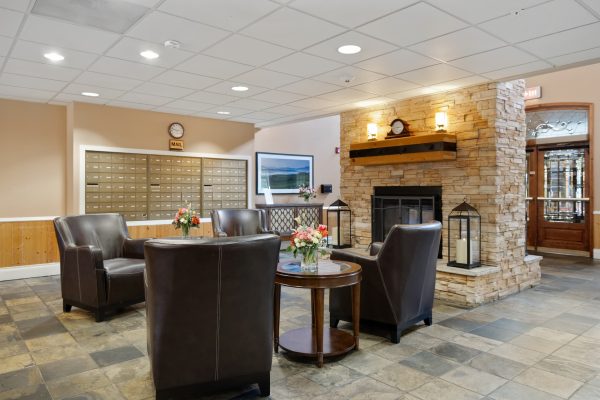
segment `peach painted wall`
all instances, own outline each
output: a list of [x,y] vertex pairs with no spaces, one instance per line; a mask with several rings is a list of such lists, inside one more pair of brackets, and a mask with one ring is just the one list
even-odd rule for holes
[[64,106],[50,105],[38,103],[0,99],[0,218],[47,216],[61,215],[65,213],[66,185],[65,171],[66,167],[66,111]]
[[[185,129],[184,141],[186,152],[206,153],[254,156],[254,135],[256,130],[252,124],[155,112],[82,103],[74,103],[72,107],[72,134],[72,150],[69,155],[68,163],[73,166],[68,171],[68,181],[73,189],[69,190],[67,213],[79,213],[79,153],[81,145],[89,145],[154,150],[168,150],[169,137],[167,130],[170,123],[179,122],[183,124]],[[248,165],[253,172],[253,159]]]
[[[340,115],[336,115],[317,119],[261,129],[255,135],[254,147],[256,152],[272,152],[276,153],[310,155],[314,155],[314,184],[318,191],[318,197],[312,202],[322,202],[326,206],[330,204],[339,198],[340,174],[340,163],[339,154],[335,154],[335,148],[340,146]],[[304,201],[296,195],[274,195],[274,203],[296,203]],[[333,190],[331,194],[320,194],[320,184],[333,184]],[[264,196],[255,194],[255,203],[265,203]],[[256,188],[252,186],[252,191],[256,193]]]

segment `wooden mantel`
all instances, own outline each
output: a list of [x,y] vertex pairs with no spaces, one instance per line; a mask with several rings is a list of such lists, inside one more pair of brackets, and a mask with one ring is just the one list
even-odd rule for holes
[[392,139],[350,144],[350,156],[351,162],[355,165],[378,165],[404,163],[429,162],[451,160],[456,159],[456,136],[452,134],[442,133],[429,134]]

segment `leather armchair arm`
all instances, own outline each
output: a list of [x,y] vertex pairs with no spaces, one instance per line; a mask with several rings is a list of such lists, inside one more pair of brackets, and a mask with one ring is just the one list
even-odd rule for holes
[[149,238],[139,239],[135,239],[127,238],[124,242],[123,249],[123,253],[125,258],[129,258],[142,259],[144,258],[144,244]]
[[333,260],[345,261],[354,262],[360,264],[363,268],[368,267],[377,267],[377,258],[378,257],[359,253],[355,251],[347,250],[333,250],[330,258]]
[[69,246],[65,248],[65,264],[75,266],[80,270],[87,270],[91,271],[104,268],[102,250],[97,247],[89,245],[85,245],[81,246]]
[[279,236],[280,236],[280,233],[278,231],[274,230],[270,230],[262,229],[261,227],[260,232],[262,234],[273,234]]
[[383,246],[384,243],[382,242],[373,242],[369,247],[369,254],[372,256],[376,256],[380,251]]

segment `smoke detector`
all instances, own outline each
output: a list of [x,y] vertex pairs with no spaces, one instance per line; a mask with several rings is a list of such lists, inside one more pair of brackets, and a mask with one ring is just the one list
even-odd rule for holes
[[177,49],[180,48],[181,44],[179,41],[175,40],[167,40],[164,42],[164,46],[168,48],[173,48]]
[[342,82],[347,84],[350,83],[355,80],[355,76],[354,76],[347,74],[343,74],[339,76],[339,80]]

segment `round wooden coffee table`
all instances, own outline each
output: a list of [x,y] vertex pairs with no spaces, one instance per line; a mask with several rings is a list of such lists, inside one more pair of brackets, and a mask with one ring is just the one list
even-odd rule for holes
[[[360,282],[362,278],[362,271],[360,265],[345,261],[331,261],[327,260],[319,263],[319,269],[315,272],[302,272],[298,261],[292,261],[282,262],[278,265],[275,278],[274,305],[274,351],[278,352],[279,346],[294,356],[316,357],[318,366],[322,367],[324,357],[341,355],[359,347],[360,295]],[[279,336],[281,285],[293,287],[311,289],[312,326],[291,330]],[[353,335],[339,329],[324,327],[324,289],[344,287],[352,285],[352,305]]]

